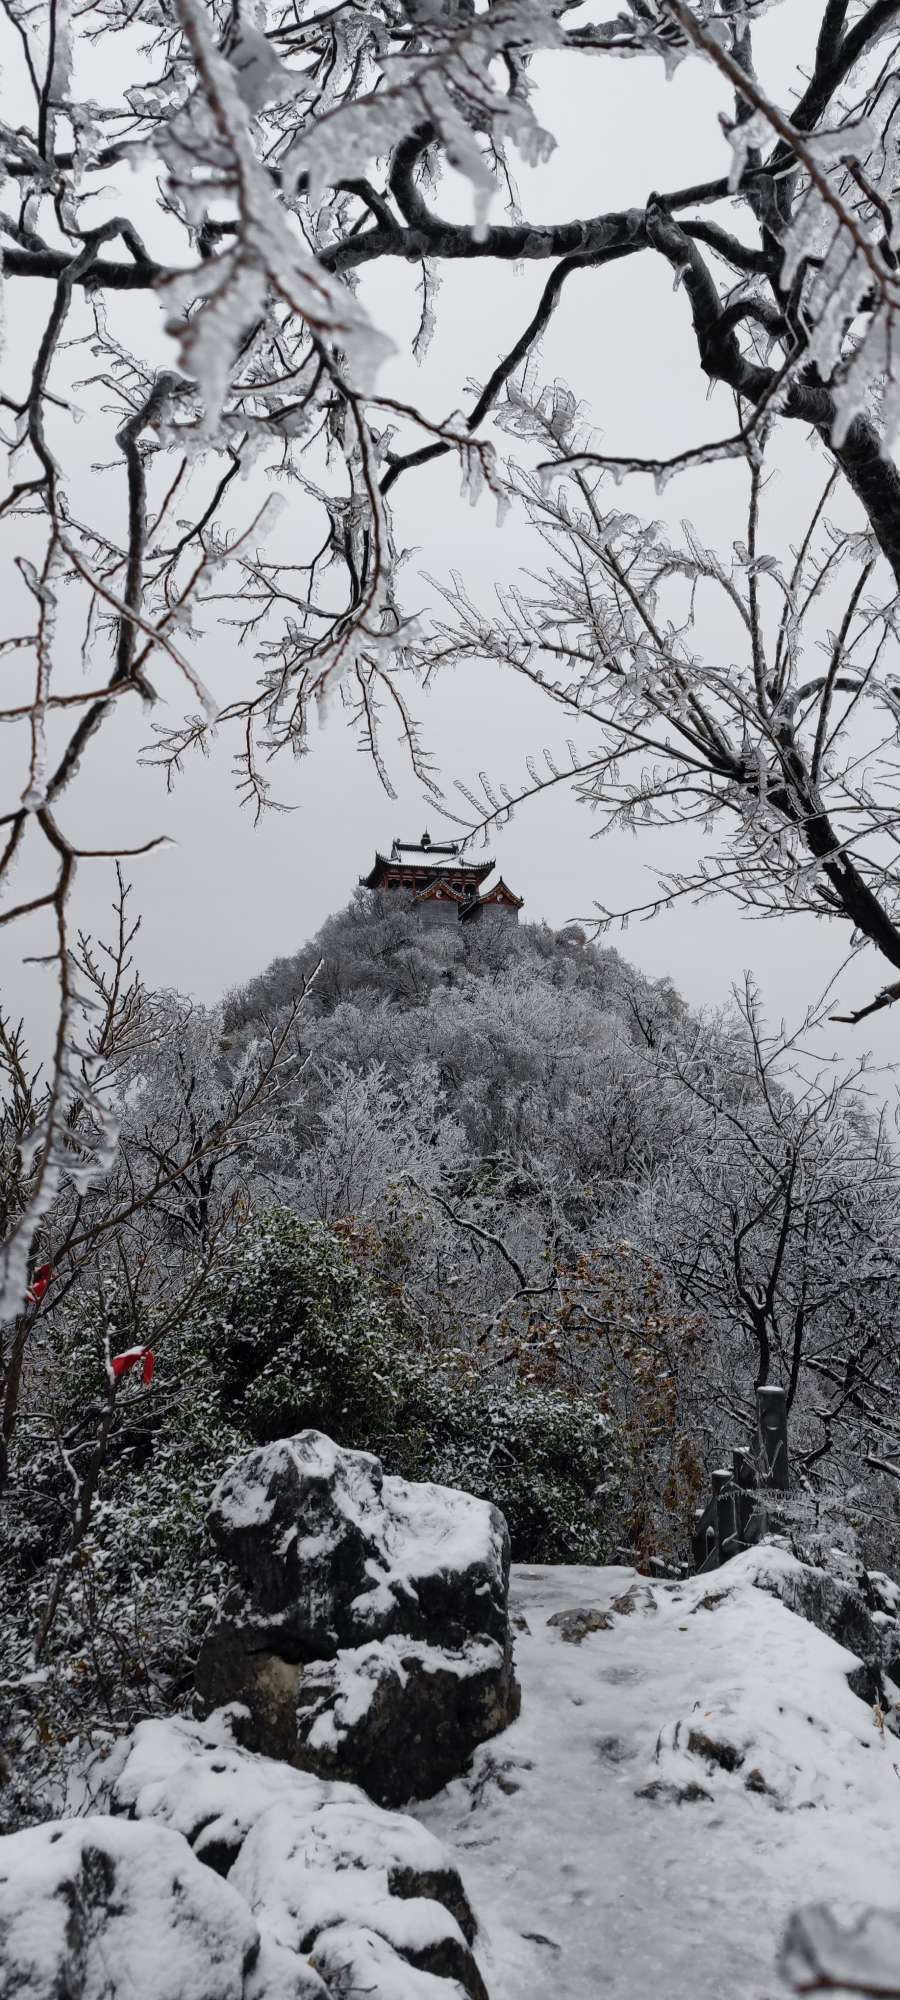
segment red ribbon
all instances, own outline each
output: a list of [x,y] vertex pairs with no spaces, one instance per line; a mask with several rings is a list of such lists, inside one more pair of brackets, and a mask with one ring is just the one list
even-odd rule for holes
[[45,1263],[38,1269],[31,1286],[25,1294],[26,1302],[37,1304],[46,1292],[55,1274],[50,1263]]
[[126,1374],[139,1360],[143,1363],[141,1372],[143,1384],[149,1387],[153,1379],[155,1368],[155,1353],[151,1348],[138,1347],[123,1352],[112,1358],[111,1364],[114,1376],[119,1378]]

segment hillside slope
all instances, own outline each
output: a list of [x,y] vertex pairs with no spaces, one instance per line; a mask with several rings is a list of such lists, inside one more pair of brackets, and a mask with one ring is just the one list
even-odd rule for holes
[[[518,1618],[517,1659],[524,1695],[521,1719],[494,1744],[481,1747],[471,1774],[416,1811],[419,1818],[453,1848],[484,1929],[483,1969],[492,2000],[663,2000],[777,2000],[786,1993],[776,1963],[787,1920],[797,1906],[824,1901],[847,1920],[869,1905],[897,1907],[900,1776],[897,1741],[846,1684],[853,1657],[759,1586],[789,1557],[768,1549],[741,1556],[716,1576],[660,1585],[623,1568],[515,1568],[511,1597]],[[607,1619],[577,1643],[551,1620],[572,1607],[598,1609]]]

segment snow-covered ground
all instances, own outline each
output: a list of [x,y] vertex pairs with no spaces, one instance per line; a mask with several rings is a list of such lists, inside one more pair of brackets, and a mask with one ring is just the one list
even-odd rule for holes
[[[490,2000],[788,2000],[777,1957],[791,1912],[819,1904],[832,1914],[793,1927],[792,1966],[804,1991],[824,1965],[830,1992],[897,1993],[900,1955],[900,1739],[848,1688],[854,1657],[789,1609],[776,1592],[814,1579],[772,1545],[749,1552],[711,1576],[662,1585],[623,1569],[516,1568],[510,1596],[524,1700],[520,1720],[479,1748],[468,1775],[408,1814],[386,1813],[351,1786],[331,1784],[240,1748],[226,1710],[201,1722],[183,1718],[147,1720],[93,1770],[92,1813],[0,1841],[0,1993],[41,2000],[64,1988],[89,2000],[313,2000],[328,1993],[354,2000],[460,2000],[483,1992],[467,1946],[474,1929],[460,1877],[480,1924],[477,1951]],[[833,1928],[873,1906],[895,1914],[852,1940]]]
[[[715,1575],[663,1586],[623,1569],[516,1567],[511,1588],[518,1667],[524,1695],[521,1720],[477,1753],[472,1773],[415,1811],[454,1851],[483,1928],[480,1957],[492,2000],[762,2000],[785,2000],[776,1960],[787,1917],[795,1906],[825,1901],[846,1919],[868,1905],[900,1907],[900,1743],[845,1683],[852,1657],[752,1580],[788,1558],[769,1550],[747,1553]],[[607,1611],[611,1620],[573,1644],[548,1619],[573,1606]]]

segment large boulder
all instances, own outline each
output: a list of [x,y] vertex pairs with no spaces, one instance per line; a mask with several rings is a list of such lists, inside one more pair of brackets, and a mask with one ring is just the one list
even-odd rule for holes
[[236,1569],[253,1615],[262,1629],[277,1637],[282,1656],[299,1660],[329,1657],[340,1647],[396,1633],[428,1639],[438,1630],[451,1646],[478,1632],[506,1640],[509,1539],[504,1518],[492,1504],[456,1490],[387,1476],[375,1455],[343,1448],[312,1429],[253,1451],[223,1476],[213,1496],[207,1523],[218,1550]]
[[509,1545],[504,1517],[489,1503],[452,1489],[386,1476],[377,1457],[341,1448],[318,1432],[308,1431],[251,1452],[225,1475],[213,1497],[208,1523],[216,1545],[240,1579],[227,1593],[201,1650],[195,1683],[203,1709],[239,1703],[249,1711],[243,1738],[250,1746],[303,1768],[361,1783],[379,1803],[393,1805],[431,1794],[464,1769],[476,1745],[513,1721],[519,1706],[507,1612]]
[[152,1825],[130,1825],[112,1817],[96,1816],[35,1826],[0,1839],[0,1986],[5,2000],[261,2000],[325,2000],[329,1990],[309,1963],[266,1942],[245,1898],[197,1861],[180,1833]]
[[[274,1953],[307,1969],[310,1996],[367,1993],[374,2000],[488,2000],[472,1949],[477,1927],[459,1873],[439,1839],[407,1816],[382,1810],[353,1785],[329,1783],[243,1749],[234,1738],[235,1717],[224,1711],[199,1724],[183,1718],[143,1722],[100,1770],[98,1790],[112,1812],[135,1822],[135,1833],[162,1831],[179,1842],[191,1867],[243,1908],[249,1935],[262,1939],[261,1963],[271,1967]],[[241,2000],[291,2000],[280,1965],[270,1993],[250,1991]],[[342,1967],[369,1965],[368,1983],[347,1985]],[[216,2000],[231,2000],[231,1989],[224,1984]],[[131,1831],[119,1818],[107,1823]],[[180,2000],[175,1986],[165,2000]]]

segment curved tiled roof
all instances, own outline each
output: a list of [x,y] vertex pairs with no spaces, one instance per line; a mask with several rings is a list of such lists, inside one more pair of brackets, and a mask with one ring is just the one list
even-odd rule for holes
[[520,908],[524,906],[524,899],[515,895],[501,876],[497,880],[481,899],[482,903],[489,903],[497,901],[507,901],[515,907]]
[[390,867],[390,861],[376,849],[375,862],[368,875],[359,877],[360,886],[376,887],[376,882],[375,878]]
[[435,878],[426,887],[416,893],[416,901],[422,901],[436,899],[444,899],[451,900],[458,904],[463,904],[466,900],[465,895],[441,878]]
[[[412,878],[424,876],[430,881],[446,874],[463,876],[475,884],[484,880],[494,867],[493,857],[480,862],[468,862],[457,856],[448,855],[446,859],[431,849],[405,849],[402,856],[386,857],[376,850],[375,862],[368,874],[359,878],[361,887],[378,888],[387,874],[408,875]],[[405,858],[412,853],[413,859]]]

